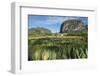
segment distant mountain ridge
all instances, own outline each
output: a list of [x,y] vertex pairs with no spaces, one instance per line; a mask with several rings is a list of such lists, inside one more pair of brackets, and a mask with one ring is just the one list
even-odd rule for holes
[[36,27],[38,28],[32,28],[28,29],[28,34],[31,35],[40,35],[51,34],[51,31],[48,29],[40,27]]
[[[62,23],[58,34],[62,33],[66,33],[66,35],[80,35],[85,33],[86,35],[88,30],[88,25],[85,25],[81,20],[75,19],[71,19],[73,20],[67,20]],[[31,37],[31,35],[34,36],[41,36],[42,34],[42,36],[54,34],[51,32],[52,31],[43,27],[37,27],[35,28],[30,28],[28,29],[28,33]]]

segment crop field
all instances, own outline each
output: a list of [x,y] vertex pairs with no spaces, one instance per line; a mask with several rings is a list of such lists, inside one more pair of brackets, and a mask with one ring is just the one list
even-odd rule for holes
[[29,15],[28,18],[28,61],[47,60],[53,60],[74,59],[87,59],[88,57],[88,17],[74,16],[67,16],[47,15]]
[[50,60],[65,59],[78,59],[87,58],[88,56],[88,49],[87,38],[82,36],[42,36],[38,37],[30,37],[28,40],[28,59],[29,61],[34,60]]

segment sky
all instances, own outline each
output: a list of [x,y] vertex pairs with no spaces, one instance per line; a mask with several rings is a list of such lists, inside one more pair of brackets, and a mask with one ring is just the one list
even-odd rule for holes
[[28,15],[28,28],[34,28],[41,27],[51,30],[52,33],[58,33],[60,30],[61,24],[66,20],[75,19],[79,19],[86,25],[88,25],[88,17],[72,16],[56,16],[42,15]]

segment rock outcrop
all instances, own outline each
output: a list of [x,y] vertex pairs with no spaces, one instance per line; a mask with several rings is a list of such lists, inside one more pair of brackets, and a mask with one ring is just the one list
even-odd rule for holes
[[61,26],[60,33],[66,33],[71,31],[75,32],[73,31],[86,31],[87,29],[83,22],[82,21],[77,19],[72,19],[74,20],[67,20],[63,22]]

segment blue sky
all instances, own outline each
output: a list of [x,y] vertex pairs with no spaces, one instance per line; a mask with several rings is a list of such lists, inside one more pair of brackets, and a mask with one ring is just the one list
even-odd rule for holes
[[60,28],[63,21],[71,19],[79,19],[86,25],[88,25],[88,17],[72,16],[54,16],[40,15],[29,15],[28,18],[28,28],[34,28],[41,27],[51,30],[52,33],[56,33],[60,31]]

